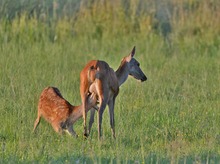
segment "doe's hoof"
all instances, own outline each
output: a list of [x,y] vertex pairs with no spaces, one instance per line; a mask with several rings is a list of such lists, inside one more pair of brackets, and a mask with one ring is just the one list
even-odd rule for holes
[[87,134],[89,133],[84,133],[84,139],[87,139],[89,135]]

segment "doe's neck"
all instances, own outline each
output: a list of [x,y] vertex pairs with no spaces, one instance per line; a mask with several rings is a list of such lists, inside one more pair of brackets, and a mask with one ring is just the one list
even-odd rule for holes
[[122,63],[119,67],[115,72],[118,80],[119,86],[121,86],[127,79],[129,75],[128,66],[126,63]]

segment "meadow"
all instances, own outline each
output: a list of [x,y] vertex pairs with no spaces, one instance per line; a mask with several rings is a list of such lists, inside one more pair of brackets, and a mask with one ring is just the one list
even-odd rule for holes
[[[220,157],[220,52],[220,23],[216,16],[220,16],[219,10],[213,11],[201,3],[195,12],[180,12],[180,20],[172,20],[172,30],[168,39],[157,30],[153,29],[150,17],[138,16],[137,22],[129,21],[137,18],[131,13],[131,19],[127,19],[120,8],[114,8],[114,12],[118,11],[115,19],[111,18],[111,14],[99,15],[100,12],[105,12],[106,8],[113,12],[111,7],[107,6],[104,10],[97,10],[97,4],[92,7],[93,16],[89,15],[87,9],[81,9],[78,21],[74,23],[64,18],[49,26],[36,18],[27,18],[26,12],[18,18],[14,18],[11,22],[3,18],[0,22],[0,119],[2,121],[0,131],[0,163],[144,163],[220,163]],[[37,116],[37,105],[40,94],[45,87],[52,86],[58,87],[64,98],[74,105],[81,104],[79,89],[79,74],[84,65],[90,60],[95,59],[105,60],[116,71],[122,58],[132,50],[133,46],[136,46],[136,53],[135,57],[148,78],[146,82],[141,83],[130,77],[121,87],[115,106],[116,139],[112,139],[109,122],[108,109],[104,112],[103,127],[103,136],[101,141],[98,140],[97,121],[93,125],[92,132],[87,140],[83,140],[83,123],[81,119],[74,124],[74,129],[80,135],[77,139],[69,136],[56,134],[48,122],[42,119],[35,133],[32,133],[34,122]],[[136,23],[140,26],[132,26]],[[114,24],[113,28],[108,26]]]

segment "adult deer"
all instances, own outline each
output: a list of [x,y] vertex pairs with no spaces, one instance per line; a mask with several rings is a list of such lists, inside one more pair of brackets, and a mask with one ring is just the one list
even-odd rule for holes
[[[86,137],[88,136],[87,132],[86,119],[87,115],[86,114],[89,107],[87,100],[88,96],[92,93],[96,94],[99,104],[98,115],[98,133],[99,139],[101,136],[101,132],[102,116],[107,104],[109,108],[110,120],[110,124],[112,132],[113,137],[115,138],[115,129],[114,110],[115,100],[119,92],[119,88],[127,79],[129,75],[140,81],[145,81],[148,79],[140,68],[140,63],[134,58],[135,52],[135,46],[130,54],[122,59],[121,63],[119,67],[116,72],[111,68],[109,66],[105,61],[95,60],[88,62],[81,72],[80,75],[80,92],[82,103],[83,116],[84,122],[83,121],[84,129],[84,136]],[[89,133],[90,133],[92,125],[94,121],[94,110],[91,110],[91,113],[89,125]]]
[[[77,136],[77,135],[73,129],[73,125],[77,119],[78,120],[83,115],[82,112],[82,106],[74,106],[70,104],[67,100],[65,100],[58,89],[54,87],[47,87],[41,93],[38,105],[38,114],[37,118],[35,122],[33,131],[36,131],[35,130],[39,123],[41,116],[43,116],[45,120],[49,122],[57,133],[61,133],[66,132],[72,136],[78,137]],[[90,110],[96,103],[97,99],[95,94],[90,94],[87,99],[86,101]]]

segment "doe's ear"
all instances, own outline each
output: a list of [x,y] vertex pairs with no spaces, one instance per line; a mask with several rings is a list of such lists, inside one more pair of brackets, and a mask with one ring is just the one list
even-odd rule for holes
[[130,54],[132,57],[135,55],[135,54],[135,45]]
[[135,45],[131,52],[126,58],[126,61],[129,62],[130,62],[130,61],[133,57],[135,54]]

